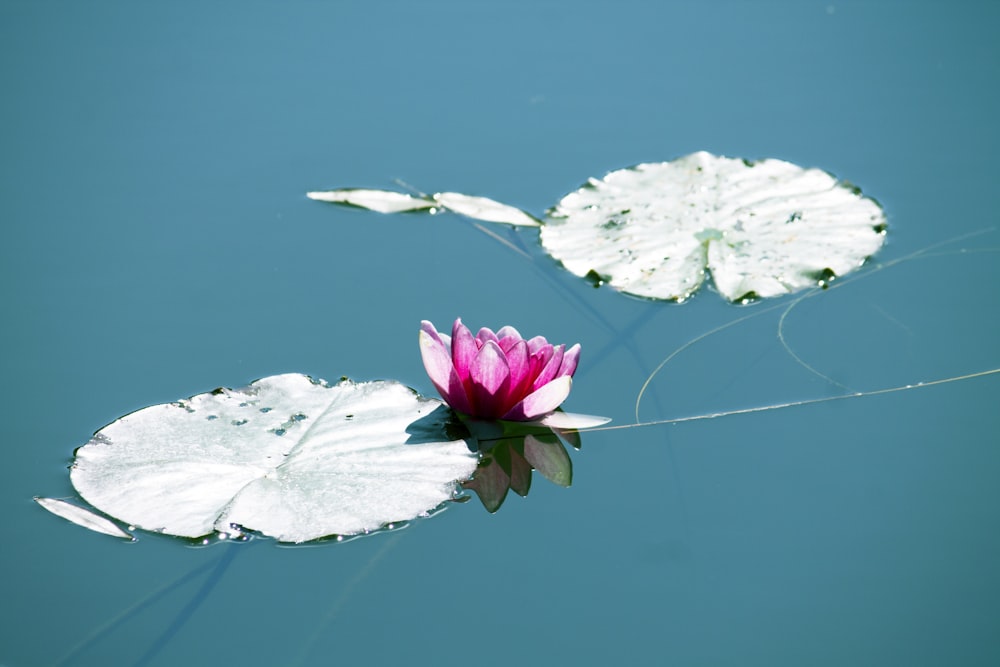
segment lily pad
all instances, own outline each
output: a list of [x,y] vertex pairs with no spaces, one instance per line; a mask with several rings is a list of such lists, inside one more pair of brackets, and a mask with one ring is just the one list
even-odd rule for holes
[[699,152],[670,162],[640,165],[611,173],[564,197],[549,213],[540,239],[547,251],[573,273],[580,276],[595,275],[617,290],[642,297],[681,301],[692,295],[701,285],[708,270],[718,291],[731,301],[778,296],[815,286],[856,269],[883,245],[887,221],[879,204],[819,169],[807,169],[776,159],[751,162]]
[[[779,296],[826,283],[857,268],[880,249],[885,239],[886,218],[879,204],[852,186],[819,169],[807,169],[775,158],[754,162],[699,152],[668,162],[643,164],[612,172],[601,179],[590,179],[582,188],[565,196],[541,221],[540,244],[571,273],[629,294],[650,299],[685,301],[701,287],[709,273],[719,294],[734,302]],[[482,197],[445,193],[419,198],[389,191],[345,189],[308,193],[314,199],[389,212],[408,210],[449,210],[480,221],[537,226],[538,219],[516,208]]]
[[190,538],[255,531],[284,542],[303,542],[331,536],[362,534],[426,515],[457,495],[459,483],[472,476],[478,460],[465,441],[448,434],[452,412],[436,399],[425,398],[396,381],[328,384],[296,373],[264,378],[241,390],[220,389],[178,402],[151,406],[121,418],[98,431],[89,443],[77,450],[70,480],[83,498],[105,514],[142,529]]

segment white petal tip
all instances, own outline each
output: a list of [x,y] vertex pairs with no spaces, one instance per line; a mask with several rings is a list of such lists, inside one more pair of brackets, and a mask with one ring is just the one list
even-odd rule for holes
[[611,418],[599,416],[578,414],[562,412],[557,411],[532,422],[537,424],[552,428],[568,430],[578,430],[597,427],[609,423]]

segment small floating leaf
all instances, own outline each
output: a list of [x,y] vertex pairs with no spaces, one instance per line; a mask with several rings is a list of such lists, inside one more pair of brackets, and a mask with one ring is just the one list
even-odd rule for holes
[[303,542],[328,536],[358,534],[422,516],[454,497],[459,483],[473,474],[478,461],[465,442],[445,435],[451,413],[439,401],[422,397],[400,383],[388,381],[360,383],[345,381],[333,386],[295,373],[264,378],[241,390],[220,389],[182,402],[152,406],[123,417],[100,430],[88,444],[78,449],[70,479],[83,498],[105,513],[143,529],[194,538],[214,533],[254,531],[288,542]]
[[539,226],[540,222],[534,217],[520,209],[483,197],[451,192],[436,193],[428,198],[412,196],[392,191],[363,189],[340,189],[337,190],[307,193],[307,197],[314,200],[363,208],[383,213],[394,213],[412,211],[428,211],[447,210],[476,220],[522,226]]
[[323,192],[307,192],[307,197],[311,199],[363,208],[383,213],[393,213],[431,209],[435,206],[434,202],[428,199],[415,197],[401,193],[390,191],[366,189],[343,189]]
[[473,219],[489,222],[500,223],[522,226],[539,226],[540,222],[532,216],[520,209],[483,197],[450,192],[444,192],[433,195],[433,199],[446,209]]
[[134,540],[132,535],[107,518],[99,515],[90,510],[60,499],[39,497],[33,499],[41,506],[50,512],[71,522],[94,531],[112,536],[130,540]]
[[543,246],[571,272],[582,277],[597,275],[619,291],[642,297],[681,301],[694,294],[710,271],[717,290],[730,301],[778,296],[822,284],[818,276],[840,276],[857,268],[883,245],[886,220],[880,206],[853,186],[840,182],[825,172],[773,159],[751,162],[698,152],[671,162],[644,164],[610,173],[601,180],[591,179],[580,189],[566,196],[550,212],[540,233]]

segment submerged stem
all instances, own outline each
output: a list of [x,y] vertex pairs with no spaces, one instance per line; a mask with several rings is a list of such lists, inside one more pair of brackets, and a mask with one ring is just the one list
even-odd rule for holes
[[1000,374],[1000,368],[993,368],[988,370],[957,376],[874,390],[859,392],[837,396],[798,400],[764,406],[760,406],[724,411],[692,416],[620,425],[595,427],[581,430],[587,432],[620,430],[632,428],[665,424],[672,424],[711,419],[721,417],[761,412],[779,409],[809,405],[892,393],[909,390],[924,388],[993,375]]

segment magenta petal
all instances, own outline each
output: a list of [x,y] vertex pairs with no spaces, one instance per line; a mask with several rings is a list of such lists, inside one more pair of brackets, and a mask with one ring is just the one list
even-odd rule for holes
[[560,368],[558,372],[558,376],[562,376],[567,375],[572,376],[575,372],[579,361],[581,350],[581,346],[576,344],[564,353]]
[[530,394],[500,418],[509,420],[520,421],[531,420],[555,410],[569,395],[572,384],[571,376],[563,376],[556,379]]
[[531,346],[531,341],[528,341],[528,348],[530,357],[531,367],[530,373],[533,379],[537,377],[542,371],[551,358],[554,351],[553,346],[548,345],[536,351],[532,351]]
[[475,407],[475,416],[486,418],[496,418],[506,411],[505,401],[509,385],[510,373],[506,358],[499,346],[494,341],[487,341],[479,351],[470,369],[472,400]]
[[510,399],[509,403],[520,401],[529,391],[533,377],[530,372],[531,366],[526,341],[518,340],[506,353],[506,358],[510,374],[510,382],[508,395]]
[[[499,337],[498,343],[502,351],[506,354],[519,342],[523,342],[521,339],[510,336],[506,337]],[[527,350],[526,345],[524,350]]]
[[421,326],[419,338],[422,359],[427,373],[438,392],[448,405],[459,412],[470,413],[470,405],[463,385],[452,364],[450,352],[445,345],[430,322],[424,321]]
[[544,348],[551,347],[544,336],[536,336],[527,341],[529,353],[530,355],[534,355]]
[[454,322],[451,343],[451,358],[459,378],[465,383],[469,377],[469,370],[477,353],[478,348],[469,329],[462,324],[460,318]]
[[499,342],[497,335],[489,328],[484,327],[479,330],[475,338],[480,342],[480,349],[484,343],[488,341]]
[[564,353],[564,345],[554,346],[552,355],[538,374],[532,386],[533,391],[539,389],[543,386],[556,378],[560,369]]
[[[420,340],[421,350],[427,372],[433,382],[447,384],[447,377],[451,369],[450,355],[450,349],[432,323],[425,320],[421,322]],[[433,365],[428,365],[428,350],[433,350],[434,354],[442,353],[448,357],[448,364],[443,364],[436,358],[432,358]]]
[[498,330],[496,335],[501,341],[505,338],[514,338],[521,341],[522,337],[518,331],[514,327],[507,325]]
[[499,346],[494,341],[487,341],[479,351],[470,368],[470,376],[473,382],[491,393],[496,393],[505,381],[509,379],[510,373],[506,358]]

